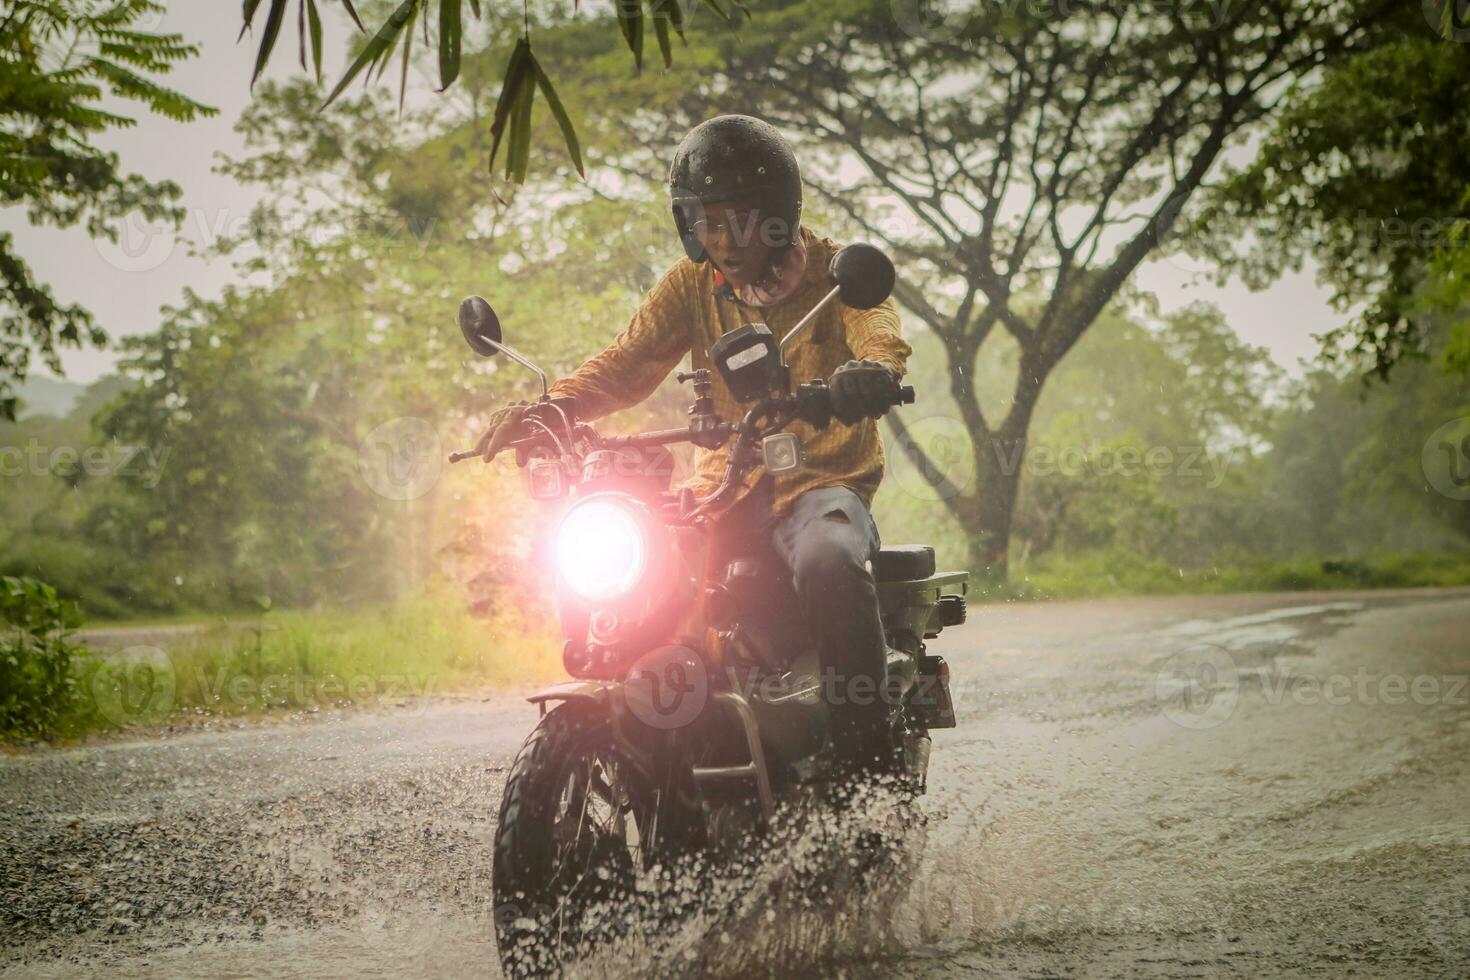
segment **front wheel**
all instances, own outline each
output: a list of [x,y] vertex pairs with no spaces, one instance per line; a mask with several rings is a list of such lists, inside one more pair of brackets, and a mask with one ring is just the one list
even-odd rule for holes
[[541,976],[556,972],[560,965],[601,935],[616,929],[640,871],[647,866],[657,799],[652,789],[620,754],[606,713],[594,705],[569,701],[548,712],[524,743],[511,769],[503,795],[493,852],[493,888],[496,936],[503,970],[510,976]]

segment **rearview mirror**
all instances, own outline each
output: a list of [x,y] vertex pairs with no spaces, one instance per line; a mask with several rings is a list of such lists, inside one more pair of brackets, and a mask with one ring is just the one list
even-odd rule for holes
[[892,292],[895,281],[895,270],[892,262],[884,252],[871,244],[855,243],[842,248],[832,259],[830,271],[840,290],[839,297],[844,304],[854,309],[870,309],[883,303]]
[[471,296],[463,301],[459,309],[459,324],[466,343],[477,354],[484,357],[491,357],[499,352],[502,339],[502,329],[497,315],[487,302],[481,296]]

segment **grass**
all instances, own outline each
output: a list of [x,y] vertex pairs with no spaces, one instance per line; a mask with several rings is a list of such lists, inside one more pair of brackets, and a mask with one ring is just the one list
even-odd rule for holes
[[220,624],[165,648],[134,646],[120,655],[90,655],[79,666],[76,696],[52,734],[66,739],[102,732],[154,727],[200,718],[256,717],[272,713],[305,712],[367,704],[395,703],[409,698],[496,686],[535,683],[560,678],[560,644],[548,631],[510,613],[494,619],[475,618],[465,610],[463,597],[445,589],[428,591],[383,608],[271,612],[247,626]]
[[1144,558],[1132,552],[1106,551],[1064,556],[1047,555],[1012,573],[1011,580],[994,598],[1019,599],[1072,598],[1149,594],[1199,594],[1242,592],[1425,587],[1470,585],[1470,555],[1447,553],[1386,553],[1363,559],[1342,559],[1244,560],[1197,569],[1180,569],[1161,560]]
[[[219,620],[168,648],[132,647],[120,654],[86,654],[75,658],[75,682],[65,703],[54,712],[48,737],[66,739],[102,732],[136,730],[202,719],[252,717],[397,702],[420,696],[561,680],[560,646],[550,614],[512,610],[490,620],[470,615],[458,591],[438,586],[386,607],[269,612],[246,622]],[[1013,572],[1010,583],[987,591],[977,579],[971,590],[975,600],[1018,600],[1137,595],[1470,585],[1470,555],[1391,553],[1360,560],[1249,560],[1199,569],[1181,569],[1128,552],[1095,552],[1068,556],[1046,555]],[[154,622],[187,622],[172,617]]]

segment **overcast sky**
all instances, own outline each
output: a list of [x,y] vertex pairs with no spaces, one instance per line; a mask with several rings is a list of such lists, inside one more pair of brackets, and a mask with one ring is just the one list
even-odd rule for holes
[[[191,256],[182,239],[204,242],[248,215],[258,193],[211,171],[216,152],[237,153],[242,145],[231,127],[249,100],[249,76],[255,48],[250,37],[237,45],[238,5],[212,2],[170,3],[160,29],[179,32],[202,45],[203,56],[181,65],[166,81],[191,97],[221,110],[214,118],[182,125],[145,114],[134,129],[108,134],[103,143],[120,154],[125,168],[154,180],[169,179],[180,185],[188,215],[178,238],[148,234],[140,223],[126,228],[121,247],[91,241],[82,229],[31,228],[18,207],[0,212],[0,226],[14,233],[22,255],[63,302],[78,301],[89,307],[113,337],[148,332],[158,325],[160,307],[177,303],[185,286],[211,297],[236,277],[229,261],[210,262]],[[1140,271],[1140,285],[1156,293],[1165,311],[1200,298],[1219,304],[1243,338],[1268,348],[1280,364],[1297,374],[1299,359],[1314,357],[1318,345],[1310,338],[1342,320],[1330,310],[1310,271],[1287,275],[1265,292],[1252,293],[1238,283],[1219,289],[1204,283],[1189,260],[1151,262]],[[109,351],[64,351],[63,358],[69,380],[88,382],[109,371],[115,359]],[[294,69],[294,24],[284,31],[272,75],[285,75]]]

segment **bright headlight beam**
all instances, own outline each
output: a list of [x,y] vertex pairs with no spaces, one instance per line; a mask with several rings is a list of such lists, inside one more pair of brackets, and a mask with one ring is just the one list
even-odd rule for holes
[[641,579],[647,559],[648,544],[636,515],[626,506],[613,501],[592,499],[579,503],[569,510],[558,528],[555,547],[555,558],[558,571],[564,582],[583,599],[604,600],[618,597],[630,591]]

